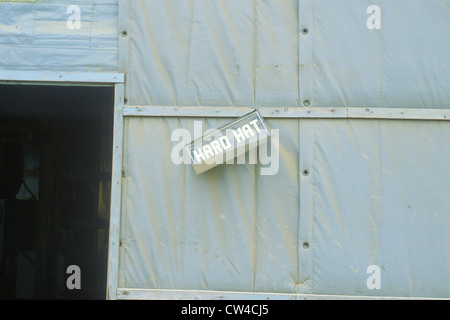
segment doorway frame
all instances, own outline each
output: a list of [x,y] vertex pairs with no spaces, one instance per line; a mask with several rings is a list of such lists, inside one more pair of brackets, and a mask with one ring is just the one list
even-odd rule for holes
[[4,70],[0,70],[0,85],[25,85],[68,86],[97,87],[114,87],[114,95],[113,138],[111,186],[110,212],[107,269],[106,299],[117,300],[119,254],[120,230],[122,175],[123,143],[123,118],[124,96],[124,86],[125,76],[123,73],[109,72],[76,72],[42,71]]

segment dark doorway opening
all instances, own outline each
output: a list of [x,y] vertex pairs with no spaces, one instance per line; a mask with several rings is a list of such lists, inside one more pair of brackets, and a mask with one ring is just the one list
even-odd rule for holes
[[[0,299],[106,299],[106,289],[112,157],[114,104],[114,87],[104,87],[0,85]],[[76,272],[71,266],[78,266],[80,273]]]

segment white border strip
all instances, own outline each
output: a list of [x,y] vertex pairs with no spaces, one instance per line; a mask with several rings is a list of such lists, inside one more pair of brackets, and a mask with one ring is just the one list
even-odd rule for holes
[[122,288],[117,290],[117,296],[118,300],[449,300],[446,298],[419,297],[402,297],[380,296],[363,296],[341,295],[297,294],[265,293],[208,291],[186,290],[169,290],[135,289],[126,289]]
[[450,120],[450,109],[424,109],[390,108],[334,108],[312,107],[308,108],[298,107],[235,107],[213,106],[124,106],[123,116],[134,117],[197,117],[201,118],[208,117],[221,117],[232,118],[239,117],[253,110],[258,109],[264,118],[331,118],[354,119],[391,119],[414,120]]
[[124,82],[124,74],[120,73],[73,72],[28,71],[18,71],[0,70],[0,82],[35,82],[44,83],[48,82],[52,83],[56,82],[59,83],[63,82],[72,83],[107,83],[112,84]]
[[256,109],[259,110],[263,117],[268,118],[298,118],[303,117],[312,118],[316,117],[327,118],[347,118],[347,112],[345,108],[314,108],[282,107],[248,107],[244,106],[240,107],[208,106],[124,106],[124,116],[168,117],[228,117],[230,118],[239,117]]
[[108,258],[107,279],[107,287],[106,298],[110,300],[115,300],[118,286],[119,262],[120,233],[121,219],[122,182],[123,147],[124,128],[123,127],[123,118],[124,84],[115,84],[115,91],[114,116],[113,147],[113,161],[111,183],[110,221],[109,232]]
[[450,109],[417,109],[395,108],[347,108],[348,118],[367,118],[390,119],[401,119],[424,120],[450,120]]

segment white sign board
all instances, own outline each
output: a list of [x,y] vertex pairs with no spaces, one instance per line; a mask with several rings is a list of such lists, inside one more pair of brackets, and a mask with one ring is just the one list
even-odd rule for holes
[[185,147],[189,153],[195,172],[199,174],[211,169],[221,164],[233,162],[233,159],[247,152],[256,148],[260,145],[266,143],[272,133],[259,112],[255,110],[220,128],[209,134],[204,136],[200,139],[194,140]]

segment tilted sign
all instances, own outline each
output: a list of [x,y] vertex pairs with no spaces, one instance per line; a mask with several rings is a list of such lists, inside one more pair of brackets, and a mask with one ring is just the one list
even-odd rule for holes
[[255,110],[222,127],[199,139],[193,141],[185,147],[187,150],[191,159],[193,167],[196,173],[199,174],[211,169],[221,164],[230,163],[234,163],[234,159],[256,148],[262,144],[266,143],[271,134],[270,130],[259,112]]

